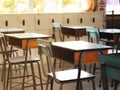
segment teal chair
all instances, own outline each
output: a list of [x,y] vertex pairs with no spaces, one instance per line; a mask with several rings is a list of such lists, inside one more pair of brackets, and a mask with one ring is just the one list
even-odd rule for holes
[[[115,48],[115,43],[109,40],[102,38],[100,38],[100,33],[98,28],[90,26],[86,26],[86,31],[88,34],[88,41],[94,43],[95,40],[97,44],[98,43],[102,42],[103,44],[112,45],[113,48]],[[93,73],[95,73],[96,68],[96,64],[94,64],[94,69]],[[112,52],[114,52],[114,49],[112,49]],[[100,84],[100,86],[101,86],[101,85]]]
[[[86,31],[88,35],[88,41],[94,43],[95,40],[97,44],[98,42],[99,44],[99,40],[100,36],[99,33],[99,29],[94,27],[88,26],[86,26]],[[94,63],[94,64],[93,68],[94,66],[93,70],[93,74],[95,74],[96,69],[99,69],[96,67],[96,63]],[[89,69],[91,73],[92,64],[90,64],[90,68]]]
[[[59,23],[52,23],[53,33],[53,37],[55,42],[60,41],[64,41],[64,36],[61,31],[61,24]],[[59,67],[63,68],[62,65],[63,62],[60,61],[60,63]],[[57,35],[58,35],[58,36],[57,37]],[[56,64],[56,61],[55,62]]]
[[[78,69],[77,69],[61,70],[57,71],[54,69],[54,65],[53,61],[54,63],[54,58],[52,52],[52,46],[51,42],[49,42],[45,40],[39,39],[38,42],[39,43],[38,46],[38,52],[40,57],[41,63],[43,69],[43,73],[44,75],[47,79],[47,81],[46,90],[48,90],[48,86],[50,85],[50,90],[53,90],[53,84],[54,86],[53,82],[55,82],[59,84],[60,84],[60,88],[57,90],[62,90],[62,85],[65,83],[69,83],[74,81],[75,82],[77,81],[78,73]],[[95,75],[93,75],[89,73],[82,70],[81,69],[80,79],[80,86],[79,84],[80,90],[82,90],[82,84],[81,82],[84,80],[91,80],[93,88],[93,90],[95,90],[95,85],[94,78],[95,80]],[[47,63],[44,63],[45,62]]]
[[120,34],[117,40],[117,42],[115,48],[116,52],[109,54],[115,56],[119,56],[120,58],[120,51],[119,53],[120,47]]
[[[64,36],[61,31],[61,24],[59,23],[52,23],[53,35],[53,39],[54,37],[55,42],[59,40],[56,39],[59,39],[60,41],[64,41]],[[57,36],[58,33],[58,38]]]
[[108,45],[113,46],[114,49],[115,43],[116,42],[109,40],[105,39],[100,37],[100,33],[98,28],[90,26],[86,26],[86,31],[88,34],[88,40],[89,42],[93,42],[93,40],[96,40],[97,43],[102,42],[104,42],[102,43]]
[[101,77],[103,86],[103,90],[109,90],[108,83],[108,78],[112,79],[114,84],[113,87],[114,85],[114,90],[117,90],[119,82],[120,82],[120,57],[113,56],[109,55],[101,54],[99,56],[99,63],[101,67]]
[[87,26],[86,29],[87,34],[88,32],[88,41],[93,43],[93,40],[96,40],[97,43],[99,43],[100,36],[99,33],[99,29],[94,27]]

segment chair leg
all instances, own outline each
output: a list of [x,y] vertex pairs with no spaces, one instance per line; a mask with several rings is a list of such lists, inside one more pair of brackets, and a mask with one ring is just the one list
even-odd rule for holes
[[61,60],[59,66],[61,69],[62,65],[62,61]]
[[95,85],[94,79],[92,79],[93,90],[96,90]]
[[43,90],[43,87],[42,78],[40,66],[38,61],[37,63],[38,67],[38,71],[40,79],[41,90]]
[[82,90],[83,90],[82,84],[81,80],[79,84],[79,89]]
[[96,69],[100,69],[96,67],[96,63],[94,63],[93,68],[93,73],[95,76],[96,70]]
[[[8,90],[8,84],[10,84],[10,90],[12,90],[12,65],[9,65],[8,71],[7,80],[6,90]],[[10,80],[9,81],[9,79],[10,79]]]
[[54,59],[54,69],[56,69],[56,59]]
[[114,80],[112,78],[111,83],[111,85],[109,86],[113,87]]
[[19,66],[18,64],[19,75],[21,76],[20,64]]
[[48,90],[49,85],[49,81],[51,85],[51,78],[48,76],[46,84],[46,90]]
[[61,63],[61,70],[64,70],[64,61],[60,61]]
[[48,76],[46,84],[46,90],[48,90],[49,84],[49,82],[50,78]]
[[14,65],[16,73],[17,73],[17,65]]
[[84,69],[86,72],[86,64],[84,64]]
[[53,78],[50,78],[51,82],[50,90],[53,90],[53,80],[54,82]]
[[[35,74],[34,70],[33,63],[31,63],[31,69],[32,73],[33,85],[34,90],[36,90],[36,85]],[[23,77],[25,77],[24,75]]]
[[115,81],[114,84],[114,90],[117,90],[119,82],[117,81]]
[[26,69],[26,73],[29,78],[29,76],[28,67],[24,68]]
[[91,73],[92,68],[92,64],[90,64],[89,69],[89,73]]
[[76,90],[82,90],[82,83],[79,79],[79,83],[77,83],[76,88]]
[[3,62],[2,70],[2,74],[1,81],[3,81],[3,79],[5,75],[4,76],[4,71],[7,71],[5,70],[6,66],[6,61]]
[[60,90],[62,90],[63,83],[61,83],[60,86]]
[[99,86],[100,88],[101,86],[101,81],[102,83],[101,78],[101,77],[100,75]]
[[12,90],[12,65],[10,65],[10,90]]
[[102,75],[101,79],[103,87],[103,90],[109,90],[107,78],[103,76]]
[[10,66],[9,64],[8,70],[7,79],[6,90],[8,90],[8,86],[10,74]]
[[[23,72],[23,76],[25,76],[25,71],[27,70],[24,70],[28,67],[27,66],[25,62]],[[22,84],[22,90],[24,90],[24,89],[25,77],[23,77]]]
[[3,81],[4,84],[3,89],[4,90],[5,90],[6,86],[6,82],[5,84],[6,80],[6,71],[7,73],[6,68],[6,61],[3,62],[2,74],[1,81]]

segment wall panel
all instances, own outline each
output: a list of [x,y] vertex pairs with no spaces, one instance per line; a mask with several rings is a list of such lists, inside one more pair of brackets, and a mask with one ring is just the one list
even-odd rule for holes
[[33,14],[18,14],[17,17],[17,23],[19,28],[24,28],[29,32],[33,32],[35,28],[35,15]]
[[0,26],[1,27],[18,27],[17,24],[17,16],[14,14],[3,14],[1,15],[0,16],[3,18],[1,20],[2,22]]
[[77,25],[88,26],[92,26],[100,28],[103,28],[103,13],[101,12],[87,12],[85,13],[48,13],[26,14],[1,14],[0,17],[0,27],[15,27],[24,28],[28,30],[28,32],[37,32],[42,33],[51,34],[52,26],[52,22],[55,22],[62,23],[60,24],[64,26],[69,25]]

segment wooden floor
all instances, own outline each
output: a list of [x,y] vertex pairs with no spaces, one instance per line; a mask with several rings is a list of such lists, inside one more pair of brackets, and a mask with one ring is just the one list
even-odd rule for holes
[[[95,75],[96,75],[95,81],[96,89],[97,90],[103,90],[102,87],[99,87],[100,74],[100,70],[97,70]],[[63,86],[63,90],[76,90],[76,83],[67,83],[69,84],[64,84]],[[83,81],[82,85],[83,83],[83,90],[92,90],[91,84],[92,86],[91,82],[87,81]],[[74,66],[66,62],[65,65],[65,67],[63,68],[67,69],[74,68]],[[59,90],[59,84],[55,83],[54,84],[54,90]],[[17,85],[19,86],[13,88],[12,90],[21,90],[21,85]],[[0,90],[3,90],[3,83],[0,79],[0,86]],[[1,79],[2,65],[0,65],[0,78]],[[31,88],[27,88],[24,90],[34,90],[33,87],[29,87]],[[57,69],[59,70],[60,69],[59,66],[59,62],[57,62]],[[37,50],[33,50],[34,54],[37,55]],[[37,86],[37,90],[40,90],[40,86]],[[20,79],[18,80],[14,80],[14,82],[16,82],[20,81]],[[113,90],[112,86],[111,88],[110,86],[110,90]],[[2,61],[2,57],[0,55],[0,57]],[[45,84],[44,86],[44,90],[45,90]],[[13,73],[16,75],[16,72]],[[13,84],[16,85],[16,83]],[[89,67],[88,65],[87,67]]]

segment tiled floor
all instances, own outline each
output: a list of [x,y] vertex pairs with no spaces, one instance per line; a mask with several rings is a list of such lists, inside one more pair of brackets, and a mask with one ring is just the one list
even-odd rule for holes
[[[99,87],[99,81],[100,77],[99,79],[100,75],[100,71],[98,69],[96,72],[96,76],[95,80],[96,90],[103,90],[102,87]],[[63,90],[76,90],[75,87],[76,87],[76,83],[67,83],[69,84],[64,84],[63,86]],[[83,90],[92,90],[91,84],[92,85],[90,81],[83,81],[82,86],[83,84]],[[73,65],[66,63],[65,65],[65,69],[73,68]],[[59,84],[55,83],[54,84],[54,90],[59,90]],[[13,88],[12,90],[21,90],[21,85],[18,86]],[[0,81],[0,88],[1,86],[0,90],[3,90],[3,83],[4,82]],[[31,88],[27,88],[24,90],[34,90],[32,87]],[[13,80],[16,82],[20,81],[20,79],[16,79],[18,80]],[[40,86],[37,86],[37,90],[40,90]],[[0,68],[0,74],[1,76],[1,66]],[[112,86],[111,88],[110,86],[110,90],[113,90]],[[15,84],[17,83],[13,84],[13,85],[17,85]],[[59,64],[59,63],[60,62],[56,63]],[[43,87],[45,88],[45,86]],[[59,67],[58,68],[59,70]],[[15,72],[15,74],[16,74],[16,73]],[[2,77],[0,77],[0,78],[1,78]],[[44,89],[44,90],[45,90],[46,89]],[[119,90],[119,89],[118,88],[118,90]]]
[[[95,75],[96,75],[95,81],[96,89],[97,90],[103,90],[102,87],[99,87],[100,74],[100,70],[97,70]],[[76,90],[76,83],[69,83],[64,85],[63,86],[63,90]],[[83,90],[92,90],[91,84],[92,86],[91,82],[87,81],[83,81],[82,85],[83,83]],[[65,67],[63,68],[68,69],[75,67],[74,66],[68,63],[65,63]],[[54,84],[54,90],[59,90],[59,84],[55,83]],[[4,82],[0,81],[0,90],[3,90],[3,83]],[[12,89],[13,90],[21,90],[21,86],[18,86]],[[57,62],[57,69],[61,69],[59,67],[59,62]],[[1,69],[2,65],[1,64],[0,69],[0,79],[1,77],[1,73],[2,69],[1,71],[2,67]],[[27,88],[24,90],[33,90],[32,86],[31,88]],[[37,55],[37,51],[35,50],[33,51],[35,55]],[[38,85],[37,90],[40,90],[40,86],[39,87]],[[21,80],[16,79],[18,80],[13,80],[16,82]],[[113,90],[112,86],[111,88],[110,86],[110,90]],[[13,84],[16,85],[16,84],[17,83]],[[2,60],[1,56],[0,57]],[[45,89],[45,86],[44,87]]]

